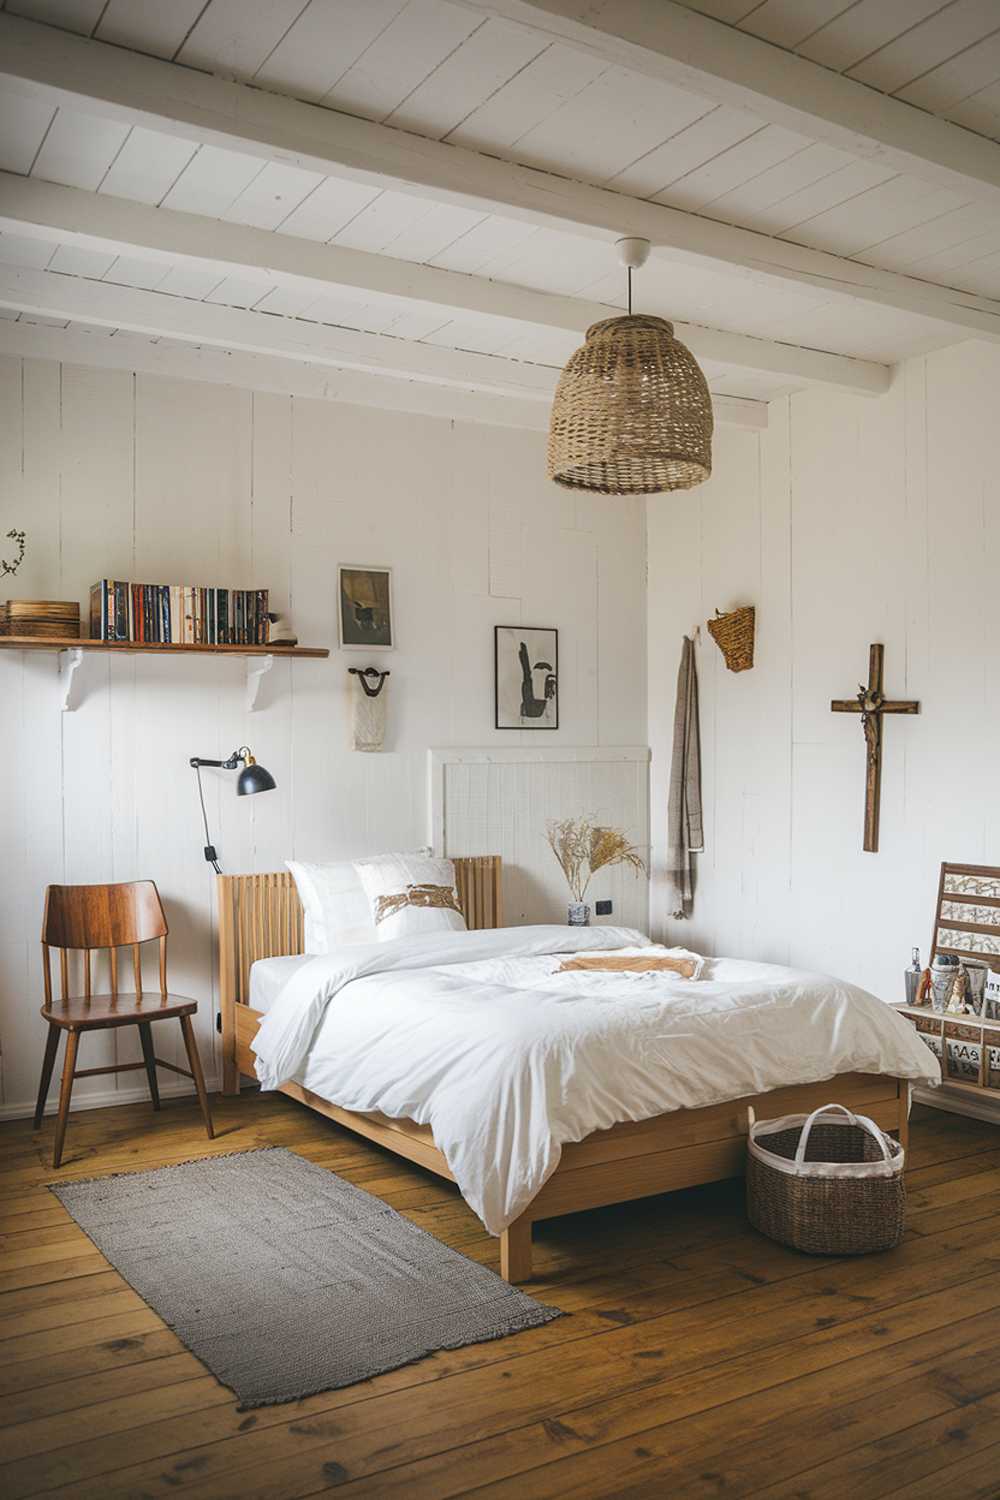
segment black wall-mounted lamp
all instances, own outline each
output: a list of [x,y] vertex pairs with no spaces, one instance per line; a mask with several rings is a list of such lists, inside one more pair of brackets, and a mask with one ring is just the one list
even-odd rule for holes
[[217,852],[210,837],[201,779],[201,768],[206,767],[233,770],[241,767],[237,780],[236,791],[239,796],[251,795],[276,788],[276,783],[272,776],[264,767],[257,763],[248,746],[243,746],[236,750],[225,760],[192,757],[188,763],[196,770],[199,796],[205,834],[204,856],[217,873],[221,873]]

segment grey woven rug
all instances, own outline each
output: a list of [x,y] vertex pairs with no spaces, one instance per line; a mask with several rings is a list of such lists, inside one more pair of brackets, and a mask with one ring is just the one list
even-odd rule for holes
[[490,1340],[547,1322],[561,1314],[518,1291],[489,1270],[455,1252],[374,1197],[286,1149],[273,1147],[144,1172],[51,1186],[53,1192],[114,1267],[222,1382],[233,1389],[243,1408],[287,1401],[354,1383],[412,1362],[435,1350]]

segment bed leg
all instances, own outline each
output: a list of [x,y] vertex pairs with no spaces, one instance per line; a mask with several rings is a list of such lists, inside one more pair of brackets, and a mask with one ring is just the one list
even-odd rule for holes
[[532,1227],[530,1219],[522,1215],[519,1219],[515,1220],[500,1236],[500,1266],[501,1276],[512,1285],[529,1280],[532,1273]]
[[222,1091],[223,1095],[238,1095],[240,1091],[240,1075],[235,1061],[228,1057],[223,1058]]

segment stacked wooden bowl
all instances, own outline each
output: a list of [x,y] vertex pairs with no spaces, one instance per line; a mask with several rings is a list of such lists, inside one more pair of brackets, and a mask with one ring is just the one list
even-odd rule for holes
[[78,602],[22,600],[10,600],[0,606],[0,634],[8,636],[50,638],[80,638],[80,607]]

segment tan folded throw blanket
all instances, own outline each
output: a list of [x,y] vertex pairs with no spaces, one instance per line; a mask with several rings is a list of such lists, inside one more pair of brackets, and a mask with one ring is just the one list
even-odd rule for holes
[[699,709],[694,643],[690,638],[684,637],[677,682],[672,759],[669,788],[666,870],[668,916],[677,919],[690,915],[694,891],[694,854],[704,850],[702,814]]
[[667,957],[621,956],[609,955],[605,956],[578,956],[563,963],[558,972],[577,970],[641,973],[645,972],[666,971],[674,972],[686,979],[693,979],[697,966],[694,959]]

